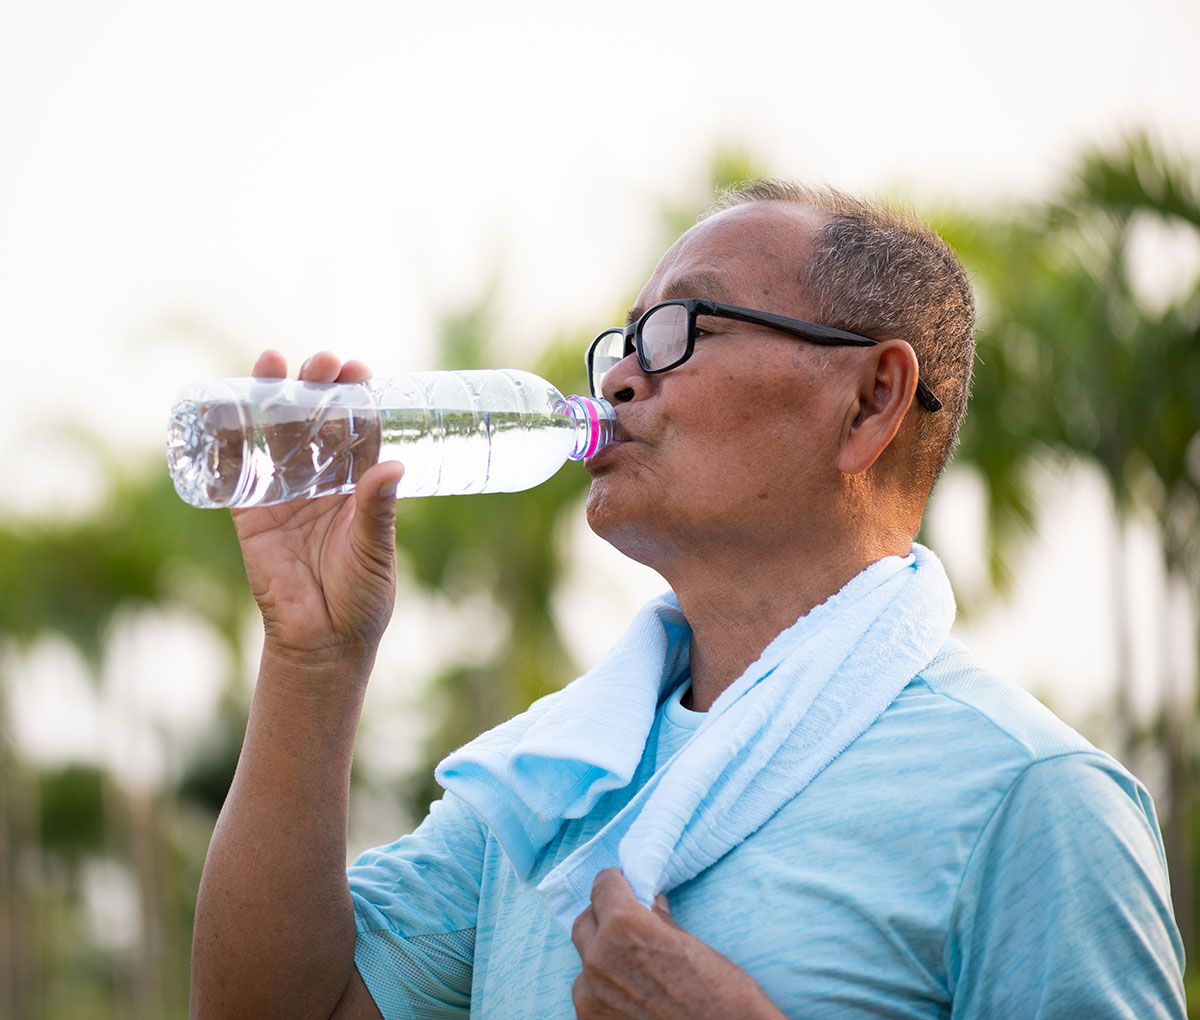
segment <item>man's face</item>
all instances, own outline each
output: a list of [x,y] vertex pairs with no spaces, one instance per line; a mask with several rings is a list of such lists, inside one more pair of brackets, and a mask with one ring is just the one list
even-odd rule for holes
[[[797,541],[837,488],[836,458],[839,440],[854,413],[847,388],[852,352],[820,348],[775,330],[703,315],[697,322],[703,330],[690,361],[666,373],[647,375],[631,354],[607,375],[603,393],[617,408],[619,439],[586,463],[593,477],[587,513],[593,530],[632,557],[663,569],[673,556],[703,556],[703,549],[773,547],[773,543]],[[658,301],[674,298],[704,298],[800,318],[811,318],[811,307],[795,280],[822,214],[794,203],[771,202],[735,207],[692,227],[664,256],[640,296],[635,311],[639,314]]]

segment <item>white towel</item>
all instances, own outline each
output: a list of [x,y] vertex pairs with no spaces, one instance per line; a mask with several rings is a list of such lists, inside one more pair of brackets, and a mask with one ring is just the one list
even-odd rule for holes
[[[752,665],[716,700],[693,736],[601,831],[552,869],[537,887],[566,929],[589,903],[593,879],[605,867],[620,866],[639,900],[645,904],[704,870],[761,826],[875,721],[917,672],[932,660],[947,638],[955,613],[953,594],[941,564],[931,552],[915,543],[911,556],[880,559],[774,639]],[[603,793],[629,784],[637,768],[662,694],[686,675],[689,629],[673,595],[669,594],[640,609],[627,633],[599,665],[571,684],[445,758],[435,773],[442,786],[467,801],[492,828],[521,878],[529,877],[539,853],[566,819],[584,817]]]

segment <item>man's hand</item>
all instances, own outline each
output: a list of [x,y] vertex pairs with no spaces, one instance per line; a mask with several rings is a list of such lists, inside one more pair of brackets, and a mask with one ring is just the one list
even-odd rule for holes
[[[268,646],[274,653],[303,662],[338,657],[345,651],[362,651],[370,658],[392,612],[395,588],[395,489],[403,470],[398,462],[375,465],[361,477],[353,496],[335,496],[233,512],[250,586],[262,612]],[[361,382],[370,375],[364,364],[352,361],[344,363],[326,351],[311,357],[301,368],[298,378],[315,382]],[[253,375],[277,379],[287,372],[283,357],[268,351],[258,358]]]
[[575,922],[571,936],[584,966],[573,987],[573,998],[579,1020],[607,1020],[611,1018],[713,1020],[783,1017],[755,981],[735,964],[679,927],[672,919],[665,896],[659,895],[650,911],[638,902],[619,868],[602,871],[594,882],[591,905]]
[[[248,579],[263,616],[266,638],[239,765],[211,842],[198,897],[192,963],[192,1016],[254,1017],[379,1016],[354,967],[355,924],[346,871],[346,839],[350,777],[354,743],[375,651],[393,608],[395,585],[395,488],[403,469],[395,462],[375,465],[361,477],[354,493],[233,512]],[[368,376],[365,366],[324,353],[308,359],[298,377],[313,382],[359,382]],[[287,372],[283,357],[270,351],[257,359],[255,376],[279,379]]]

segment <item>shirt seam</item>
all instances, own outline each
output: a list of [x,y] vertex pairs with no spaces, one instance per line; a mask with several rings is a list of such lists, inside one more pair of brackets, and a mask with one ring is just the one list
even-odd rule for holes
[[914,679],[919,680],[932,695],[951,701],[969,711],[1005,738],[1010,743],[1022,749],[1031,758],[1026,764],[1026,768],[1041,761],[1072,754],[1089,754],[1105,757],[1105,753],[1081,737],[1086,746],[1068,747],[1040,758],[1028,741],[1013,733],[983,709],[955,694],[932,686],[922,672],[917,674]]

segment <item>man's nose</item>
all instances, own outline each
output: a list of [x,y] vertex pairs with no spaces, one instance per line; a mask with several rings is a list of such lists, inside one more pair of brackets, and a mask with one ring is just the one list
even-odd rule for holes
[[601,385],[602,396],[611,403],[624,403],[639,398],[650,385],[649,376],[642,370],[635,352],[631,352],[606,373]]

